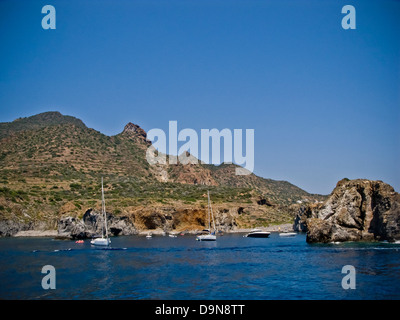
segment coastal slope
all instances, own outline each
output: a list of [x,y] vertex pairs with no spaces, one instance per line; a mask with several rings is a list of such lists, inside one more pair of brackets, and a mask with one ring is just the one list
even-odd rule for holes
[[[134,227],[129,230],[139,231],[153,226],[160,227],[157,219],[165,213],[175,219],[173,224],[163,223],[162,228],[173,228],[180,230],[203,229],[204,219],[192,219],[196,214],[205,215],[207,206],[207,193],[209,189],[217,218],[223,229],[271,225],[290,222],[293,218],[293,207],[299,201],[312,203],[326,200],[324,195],[310,194],[289,182],[262,178],[253,174],[246,176],[235,176],[235,164],[208,165],[203,163],[186,165],[180,164],[150,165],[146,159],[146,151],[151,145],[146,133],[139,125],[129,122],[119,134],[110,137],[88,127],[79,119],[54,111],[18,119],[12,122],[0,123],[0,236],[10,236],[20,231],[57,229],[61,220],[70,217],[81,221],[88,210],[99,211],[101,207],[100,180],[104,177],[108,212],[116,217],[128,217]],[[154,223],[143,223],[152,219]]]

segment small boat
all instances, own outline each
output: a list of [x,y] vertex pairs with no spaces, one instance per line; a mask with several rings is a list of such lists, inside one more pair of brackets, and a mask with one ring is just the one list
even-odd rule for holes
[[270,232],[259,230],[261,229],[254,229],[244,237],[261,238],[268,238],[270,234]]
[[[216,230],[214,218],[212,210],[209,192],[208,190],[208,221],[209,227],[207,231],[206,230],[207,234],[198,235],[196,238],[197,241],[216,241],[216,239],[215,230]],[[211,231],[211,216],[213,221],[214,232],[212,233]],[[210,217],[210,212],[211,214],[211,215]]]
[[152,238],[152,234],[150,233],[146,235],[147,240],[148,239]]
[[170,233],[169,236],[169,237],[174,238],[178,237],[176,236],[178,235]]
[[[105,202],[104,195],[103,180],[103,176],[101,180],[102,201],[102,211],[104,219],[104,222],[102,236],[98,238],[93,239],[90,243],[93,245],[102,246],[109,246],[111,243],[111,241],[108,236],[107,220],[106,213]],[[104,235],[104,229],[105,231],[105,238]]]
[[109,238],[106,238],[102,237],[100,238],[96,238],[92,240],[91,239],[91,244],[93,245],[102,246],[106,246],[110,245],[111,241]]
[[278,236],[285,237],[292,237],[297,235],[297,233],[293,232],[283,232],[278,234],[280,235]]
[[75,243],[79,244],[84,243],[84,240],[79,240],[75,241]]
[[216,236],[212,234],[204,234],[206,235],[201,235],[197,236],[196,240],[201,241],[216,241]]

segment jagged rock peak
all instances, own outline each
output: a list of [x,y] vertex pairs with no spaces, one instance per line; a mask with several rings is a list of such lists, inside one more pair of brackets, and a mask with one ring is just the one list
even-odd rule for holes
[[148,137],[147,136],[147,133],[139,126],[130,122],[124,127],[123,133],[127,133],[129,134],[133,133],[138,135],[144,138]]

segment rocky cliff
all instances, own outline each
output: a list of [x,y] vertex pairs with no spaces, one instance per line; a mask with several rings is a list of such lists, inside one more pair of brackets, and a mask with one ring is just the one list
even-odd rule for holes
[[[91,238],[103,235],[104,218],[101,213],[91,209],[90,209],[85,212],[82,219],[69,216],[63,217],[58,221],[58,236],[61,237],[76,239],[82,239]],[[125,216],[119,216],[117,217],[107,212],[106,214],[108,230],[110,236],[125,235],[131,235],[137,233],[136,229],[129,217]]]
[[[208,227],[207,213],[205,208],[185,208],[177,209],[173,207],[164,206],[157,208],[140,208],[136,211],[126,215],[114,215],[108,212],[106,213],[109,236],[127,235],[131,235],[146,231],[173,232],[201,231],[203,229]],[[80,239],[84,239],[102,235],[104,223],[104,219],[100,212],[89,208],[85,213],[81,219],[75,216],[66,215],[60,218],[58,222],[58,236],[63,238]],[[215,223],[218,230],[226,232],[235,229],[237,225],[233,211],[226,208],[224,209],[215,209],[214,213]]]
[[294,226],[294,230],[307,231],[307,242],[315,242],[358,241],[386,240],[391,241],[400,240],[400,194],[394,191],[391,186],[381,181],[375,181],[359,179],[355,180],[342,179],[337,185],[327,200],[322,204],[305,206],[301,207],[295,219]]

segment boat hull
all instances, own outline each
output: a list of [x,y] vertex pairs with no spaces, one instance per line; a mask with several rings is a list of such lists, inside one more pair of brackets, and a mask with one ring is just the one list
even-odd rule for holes
[[268,238],[270,234],[269,232],[253,232],[255,233],[250,233],[246,235],[246,237],[257,238]]
[[196,240],[201,241],[216,241],[216,236],[214,235],[208,234],[210,235],[203,235],[197,236]]
[[288,232],[289,233],[280,233],[279,236],[284,237],[292,237],[298,235],[296,233],[292,233]]
[[95,239],[94,239],[90,242],[92,245],[99,246],[107,246],[111,244],[111,240],[106,238],[97,238]]

